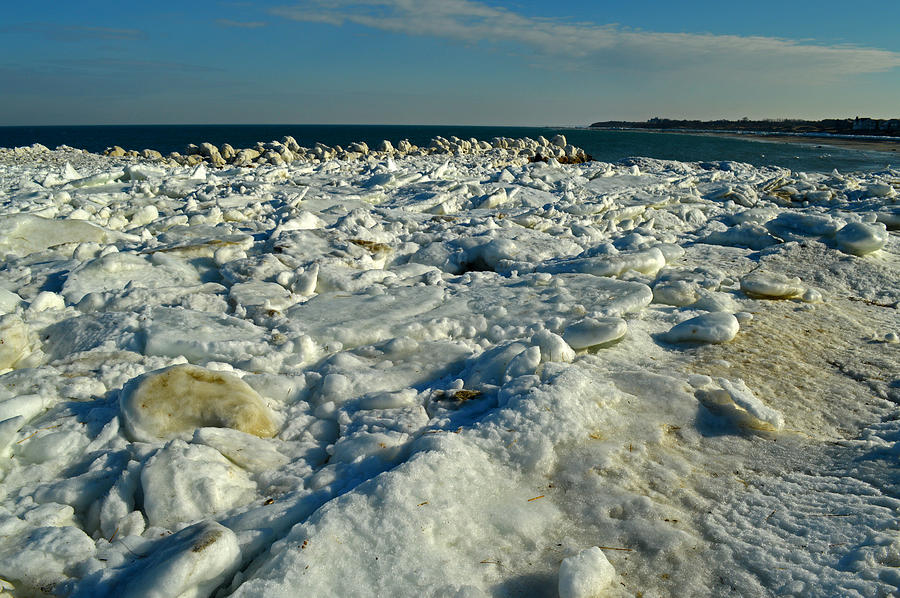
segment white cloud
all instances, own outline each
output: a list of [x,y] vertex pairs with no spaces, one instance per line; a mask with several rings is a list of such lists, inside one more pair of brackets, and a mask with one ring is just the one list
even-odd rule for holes
[[222,19],[220,18],[215,21],[219,26],[230,28],[237,28],[252,29],[261,28],[267,26],[267,23],[262,21],[252,21],[248,22],[242,21],[236,21],[228,19]]
[[543,57],[574,60],[601,68],[637,69],[647,71],[676,71],[701,69],[741,71],[759,77],[791,75],[802,75],[806,79],[830,79],[847,74],[884,72],[900,66],[900,53],[876,49],[845,45],[825,45],[772,37],[656,32],[629,29],[613,24],[599,24],[530,17],[503,8],[472,0],[307,0],[296,5],[272,8],[270,14],[297,21],[325,23],[337,26],[349,23],[394,33],[442,38],[468,43],[522,46]]

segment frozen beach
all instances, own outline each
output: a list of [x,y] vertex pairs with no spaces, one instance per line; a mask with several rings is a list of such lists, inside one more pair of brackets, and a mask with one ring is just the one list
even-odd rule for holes
[[205,147],[180,162],[39,147],[0,151],[0,596],[425,596],[466,598],[520,596],[892,596],[900,589],[900,237],[900,171],[805,173],[733,162],[691,163],[637,158],[617,163],[583,162],[584,153],[560,139],[438,140],[429,148],[394,145],[301,148],[291,138],[248,153]]

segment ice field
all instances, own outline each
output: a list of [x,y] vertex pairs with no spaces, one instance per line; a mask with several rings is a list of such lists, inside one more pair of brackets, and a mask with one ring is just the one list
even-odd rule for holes
[[892,596],[900,589],[900,171],[810,174],[730,162],[688,163],[635,158],[620,163],[532,161],[534,154],[579,157],[564,141],[498,140],[488,144],[440,139],[432,148],[324,149],[251,156],[238,165],[208,158],[173,161],[36,147],[0,150],[0,596],[284,597],[741,596]]

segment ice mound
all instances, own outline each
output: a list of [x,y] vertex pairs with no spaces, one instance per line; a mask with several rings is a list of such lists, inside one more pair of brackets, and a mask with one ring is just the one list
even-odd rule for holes
[[231,428],[261,437],[272,437],[278,432],[274,417],[257,392],[235,375],[213,371],[194,365],[182,364],[151,372],[135,379],[125,386],[120,395],[121,414],[129,434],[136,440],[148,442],[169,438],[190,438],[196,428],[207,427]]
[[580,552],[576,555],[564,559],[560,565],[558,589],[560,598],[597,598],[604,595],[606,588],[613,583],[616,572],[600,548],[595,546]]
[[663,336],[667,341],[676,343],[683,342],[724,343],[733,339],[739,331],[739,323],[736,317],[730,313],[719,311],[703,314],[689,319],[674,326]]
[[848,224],[839,230],[836,235],[836,240],[841,250],[852,255],[863,256],[883,248],[887,241],[888,235],[885,224],[879,222],[871,223],[854,222]]

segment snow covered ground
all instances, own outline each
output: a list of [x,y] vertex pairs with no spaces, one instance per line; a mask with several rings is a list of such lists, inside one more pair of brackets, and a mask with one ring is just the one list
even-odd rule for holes
[[442,596],[890,596],[900,589],[900,311],[900,172],[809,174],[730,163],[696,164],[634,159],[621,164],[528,162],[511,150],[395,156],[374,153],[354,159],[239,167],[175,166],[41,149],[0,152],[0,583],[12,596]]

